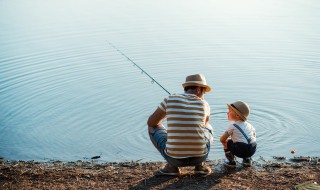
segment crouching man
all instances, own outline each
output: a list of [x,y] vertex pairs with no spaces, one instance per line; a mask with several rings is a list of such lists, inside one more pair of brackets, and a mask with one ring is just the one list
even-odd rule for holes
[[[165,166],[158,171],[165,175],[179,175],[180,171],[179,167],[190,166],[195,166],[194,173],[203,174],[211,174],[211,168],[204,165],[204,163],[208,156],[213,140],[213,129],[209,123],[210,115],[210,106],[204,99],[204,94],[212,89],[207,85],[205,77],[201,74],[186,76],[186,81],[182,85],[184,89],[184,93],[171,95],[164,99],[152,115],[148,118],[148,130],[151,141],[167,162]],[[167,129],[163,126],[162,121],[167,118]]]

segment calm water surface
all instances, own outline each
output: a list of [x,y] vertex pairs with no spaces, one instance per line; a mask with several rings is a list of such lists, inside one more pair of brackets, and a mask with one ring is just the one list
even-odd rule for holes
[[212,109],[211,122],[215,130],[215,142],[208,159],[220,159],[224,157],[221,144],[218,139],[228,125],[226,103],[241,100],[248,102],[252,111],[249,121],[256,127],[259,147],[254,159],[282,156],[291,157],[290,149],[296,150],[296,155],[319,156],[320,150],[319,104],[320,90],[320,2],[315,0],[272,0],[268,1],[250,0],[228,0],[224,1],[212,0],[169,0],[157,1],[137,0],[133,1],[127,0],[112,1],[108,0],[69,0],[65,1],[15,0],[0,0],[0,155],[9,160],[44,160],[57,159],[69,161],[86,159],[101,154],[101,161],[154,161],[163,160],[148,140],[146,126],[147,119],[167,94],[136,67],[106,42],[107,39],[143,68],[168,90],[172,93],[181,93],[186,74],[204,73],[213,90],[205,96]]

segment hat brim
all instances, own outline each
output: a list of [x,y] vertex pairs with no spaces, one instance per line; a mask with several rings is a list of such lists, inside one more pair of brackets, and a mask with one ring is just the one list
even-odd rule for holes
[[211,91],[211,87],[210,87],[207,85],[196,83],[183,83],[182,85],[183,87],[192,86],[197,86],[204,87],[206,90],[206,92],[210,92]]
[[246,121],[247,119],[245,116],[236,109],[229,104],[227,104],[228,108],[232,109],[235,113],[239,115],[243,121]]

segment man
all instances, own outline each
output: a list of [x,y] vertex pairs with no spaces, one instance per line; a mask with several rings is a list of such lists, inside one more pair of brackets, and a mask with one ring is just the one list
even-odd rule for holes
[[[158,171],[165,175],[179,175],[180,171],[179,167],[190,166],[195,166],[194,172],[200,174],[211,174],[211,169],[203,164],[208,156],[213,139],[213,129],[209,123],[210,115],[210,106],[204,99],[204,94],[212,89],[207,84],[204,75],[200,74],[186,76],[186,81],[182,85],[184,88],[184,94],[177,94],[171,95],[165,99],[148,119],[148,130],[151,141],[168,163]],[[162,121],[167,117],[167,129],[163,126]]]

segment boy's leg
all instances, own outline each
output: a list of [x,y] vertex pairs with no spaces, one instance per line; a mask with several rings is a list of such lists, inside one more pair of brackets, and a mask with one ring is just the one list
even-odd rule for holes
[[227,159],[224,163],[224,165],[231,168],[235,168],[236,166],[235,157],[233,153],[234,148],[234,144],[232,140],[230,138],[227,143],[227,147],[228,148],[224,149],[225,153],[225,155]]
[[224,165],[232,167],[236,164],[235,163],[234,155],[231,150],[231,149],[234,150],[234,145],[232,140],[230,139],[226,139],[226,141],[221,141],[222,144],[224,149],[225,155],[227,159],[224,164]]
[[254,154],[256,150],[256,143],[254,143],[250,145],[246,145],[248,146],[247,150],[248,148],[248,154],[246,154],[246,155],[243,159],[243,166],[248,167],[250,167],[252,165],[252,161],[251,156],[254,155]]
[[250,167],[252,163],[251,162],[251,157],[246,157],[248,158],[243,158],[243,163],[242,161],[243,166],[248,167]]

